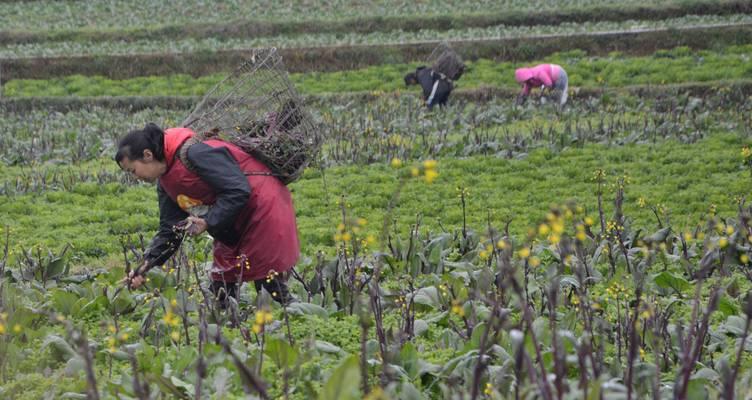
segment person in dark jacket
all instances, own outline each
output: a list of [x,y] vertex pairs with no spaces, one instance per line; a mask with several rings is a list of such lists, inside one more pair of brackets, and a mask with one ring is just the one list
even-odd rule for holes
[[453,89],[453,80],[440,73],[434,71],[430,68],[424,66],[420,66],[413,72],[407,74],[404,78],[406,86],[418,84],[422,87],[423,93],[423,99],[430,110],[435,105],[444,106],[446,103],[450,94]]
[[283,276],[298,262],[299,245],[294,207],[289,189],[278,179],[272,175],[265,165],[233,144],[217,139],[210,139],[190,145],[186,153],[188,165],[184,164],[179,154],[181,146],[195,134],[189,128],[172,128],[164,131],[154,124],[147,124],[144,129],[131,131],[120,140],[115,158],[120,168],[135,175],[139,180],[157,183],[160,218],[159,228],[144,256],[144,263],[127,277],[130,286],[134,288],[142,285],[147,268],[165,263],[178,248],[180,236],[174,227],[182,227],[190,236],[207,232],[214,238],[211,288],[220,303],[224,305],[227,295],[237,298],[238,287],[242,282],[254,281],[257,291],[264,287],[276,301],[286,304],[290,299]]

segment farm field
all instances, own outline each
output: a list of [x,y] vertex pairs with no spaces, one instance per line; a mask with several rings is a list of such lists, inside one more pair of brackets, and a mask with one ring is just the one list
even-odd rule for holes
[[[752,207],[748,204],[752,179],[752,42],[749,38],[751,1],[679,1],[656,5],[642,1],[375,1],[296,2],[179,0],[171,2],[0,1],[0,313],[0,398],[6,399],[546,399],[742,399],[752,396]],[[138,264],[160,222],[156,185],[138,182],[113,161],[119,137],[152,121],[164,128],[180,125],[205,93],[219,83],[251,47],[278,47],[323,139],[319,157],[290,188],[295,206],[302,255],[287,283],[296,301],[283,307],[248,283],[225,309],[209,293],[212,237],[186,238],[177,254],[162,267],[151,270],[144,288],[122,290],[125,272]],[[447,40],[465,58],[466,69],[446,107],[427,110],[416,87],[405,87],[403,76],[424,63],[433,46]],[[515,68],[551,62],[565,67],[570,80],[568,104],[560,108],[534,97],[516,106]]]

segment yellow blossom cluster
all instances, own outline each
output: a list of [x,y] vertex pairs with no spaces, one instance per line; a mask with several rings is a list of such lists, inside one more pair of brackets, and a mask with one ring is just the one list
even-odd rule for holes
[[404,296],[398,296],[395,300],[395,302],[396,306],[404,310],[405,310],[409,307],[408,306],[407,302]]
[[[410,174],[414,177],[418,177],[422,175],[425,181],[430,184],[439,176],[438,172],[436,170],[437,164],[436,160],[429,159],[424,161],[421,166],[414,166],[410,168]],[[395,157],[391,161],[390,165],[394,168],[398,168],[402,167],[403,163],[400,159]]]
[[459,301],[454,300],[451,309],[451,313],[456,315],[460,317],[464,317],[465,316],[465,312],[463,307],[462,306],[459,302]]
[[618,301],[624,299],[628,296],[628,289],[624,286],[617,282],[613,282],[606,290],[606,297],[611,298]]
[[368,222],[365,218],[356,218],[348,221],[339,223],[337,227],[337,231],[333,236],[334,241],[345,245],[353,243],[365,248],[376,243],[376,237],[371,234],[367,235],[364,237],[360,236]]
[[6,332],[7,317],[7,313],[0,313],[0,335],[4,335]]
[[122,343],[127,341],[130,337],[127,332],[121,332],[118,334],[117,328],[112,324],[108,325],[108,330],[110,334],[106,337],[106,341],[109,353],[114,353],[117,349],[116,345],[120,342]]
[[237,261],[235,265],[236,268],[241,269],[250,270],[251,267],[250,262],[247,257],[243,256],[236,256]]
[[261,309],[255,314],[255,318],[254,322],[252,326],[252,330],[256,335],[262,332],[265,326],[273,321],[273,316],[271,312],[265,309]]
[[162,320],[166,323],[165,324],[171,327],[177,327],[180,323],[180,317],[174,314],[172,307],[169,307]]

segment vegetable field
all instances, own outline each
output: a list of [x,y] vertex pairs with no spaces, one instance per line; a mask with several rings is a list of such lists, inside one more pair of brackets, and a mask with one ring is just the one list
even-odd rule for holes
[[[646,3],[642,1],[376,1],[297,2],[179,0],[171,2],[0,1],[0,315],[0,398],[7,399],[714,399],[752,398],[752,204],[752,42],[748,34],[752,4],[747,1]],[[144,288],[120,290],[127,269],[137,266],[160,222],[155,185],[137,182],[113,161],[118,137],[151,121],[165,128],[178,125],[202,96],[232,69],[214,57],[241,57],[247,49],[270,46],[284,49],[295,85],[325,137],[319,159],[290,188],[296,211],[302,256],[287,281],[296,301],[283,307],[248,283],[226,309],[219,306],[209,291],[212,237],[187,238],[171,261],[150,271]],[[424,63],[426,50],[442,40],[454,41],[468,67],[445,108],[427,110],[416,87],[404,87],[403,75]],[[569,102],[561,109],[533,98],[515,107],[514,69],[539,63],[559,63],[569,74]],[[609,31],[641,32],[624,41],[598,36]],[[75,66],[76,57],[90,57],[91,64]],[[128,72],[116,69],[132,56]]]

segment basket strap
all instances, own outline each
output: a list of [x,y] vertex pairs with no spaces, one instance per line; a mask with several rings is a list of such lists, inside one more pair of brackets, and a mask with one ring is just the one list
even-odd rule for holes
[[195,144],[203,141],[197,137],[199,135],[194,135],[183,142],[178,149],[175,154],[187,169],[192,172],[196,174],[196,169],[192,162],[189,159],[187,153],[189,148]]
[[[188,139],[181,144],[175,154],[173,160],[173,164],[175,157],[179,159],[187,169],[197,175],[197,171],[194,165],[189,159],[187,153],[190,147],[195,144],[203,142],[197,135]],[[247,172],[243,171],[245,176],[272,176],[281,180],[287,186],[289,177],[284,175],[267,172],[255,171]]]

